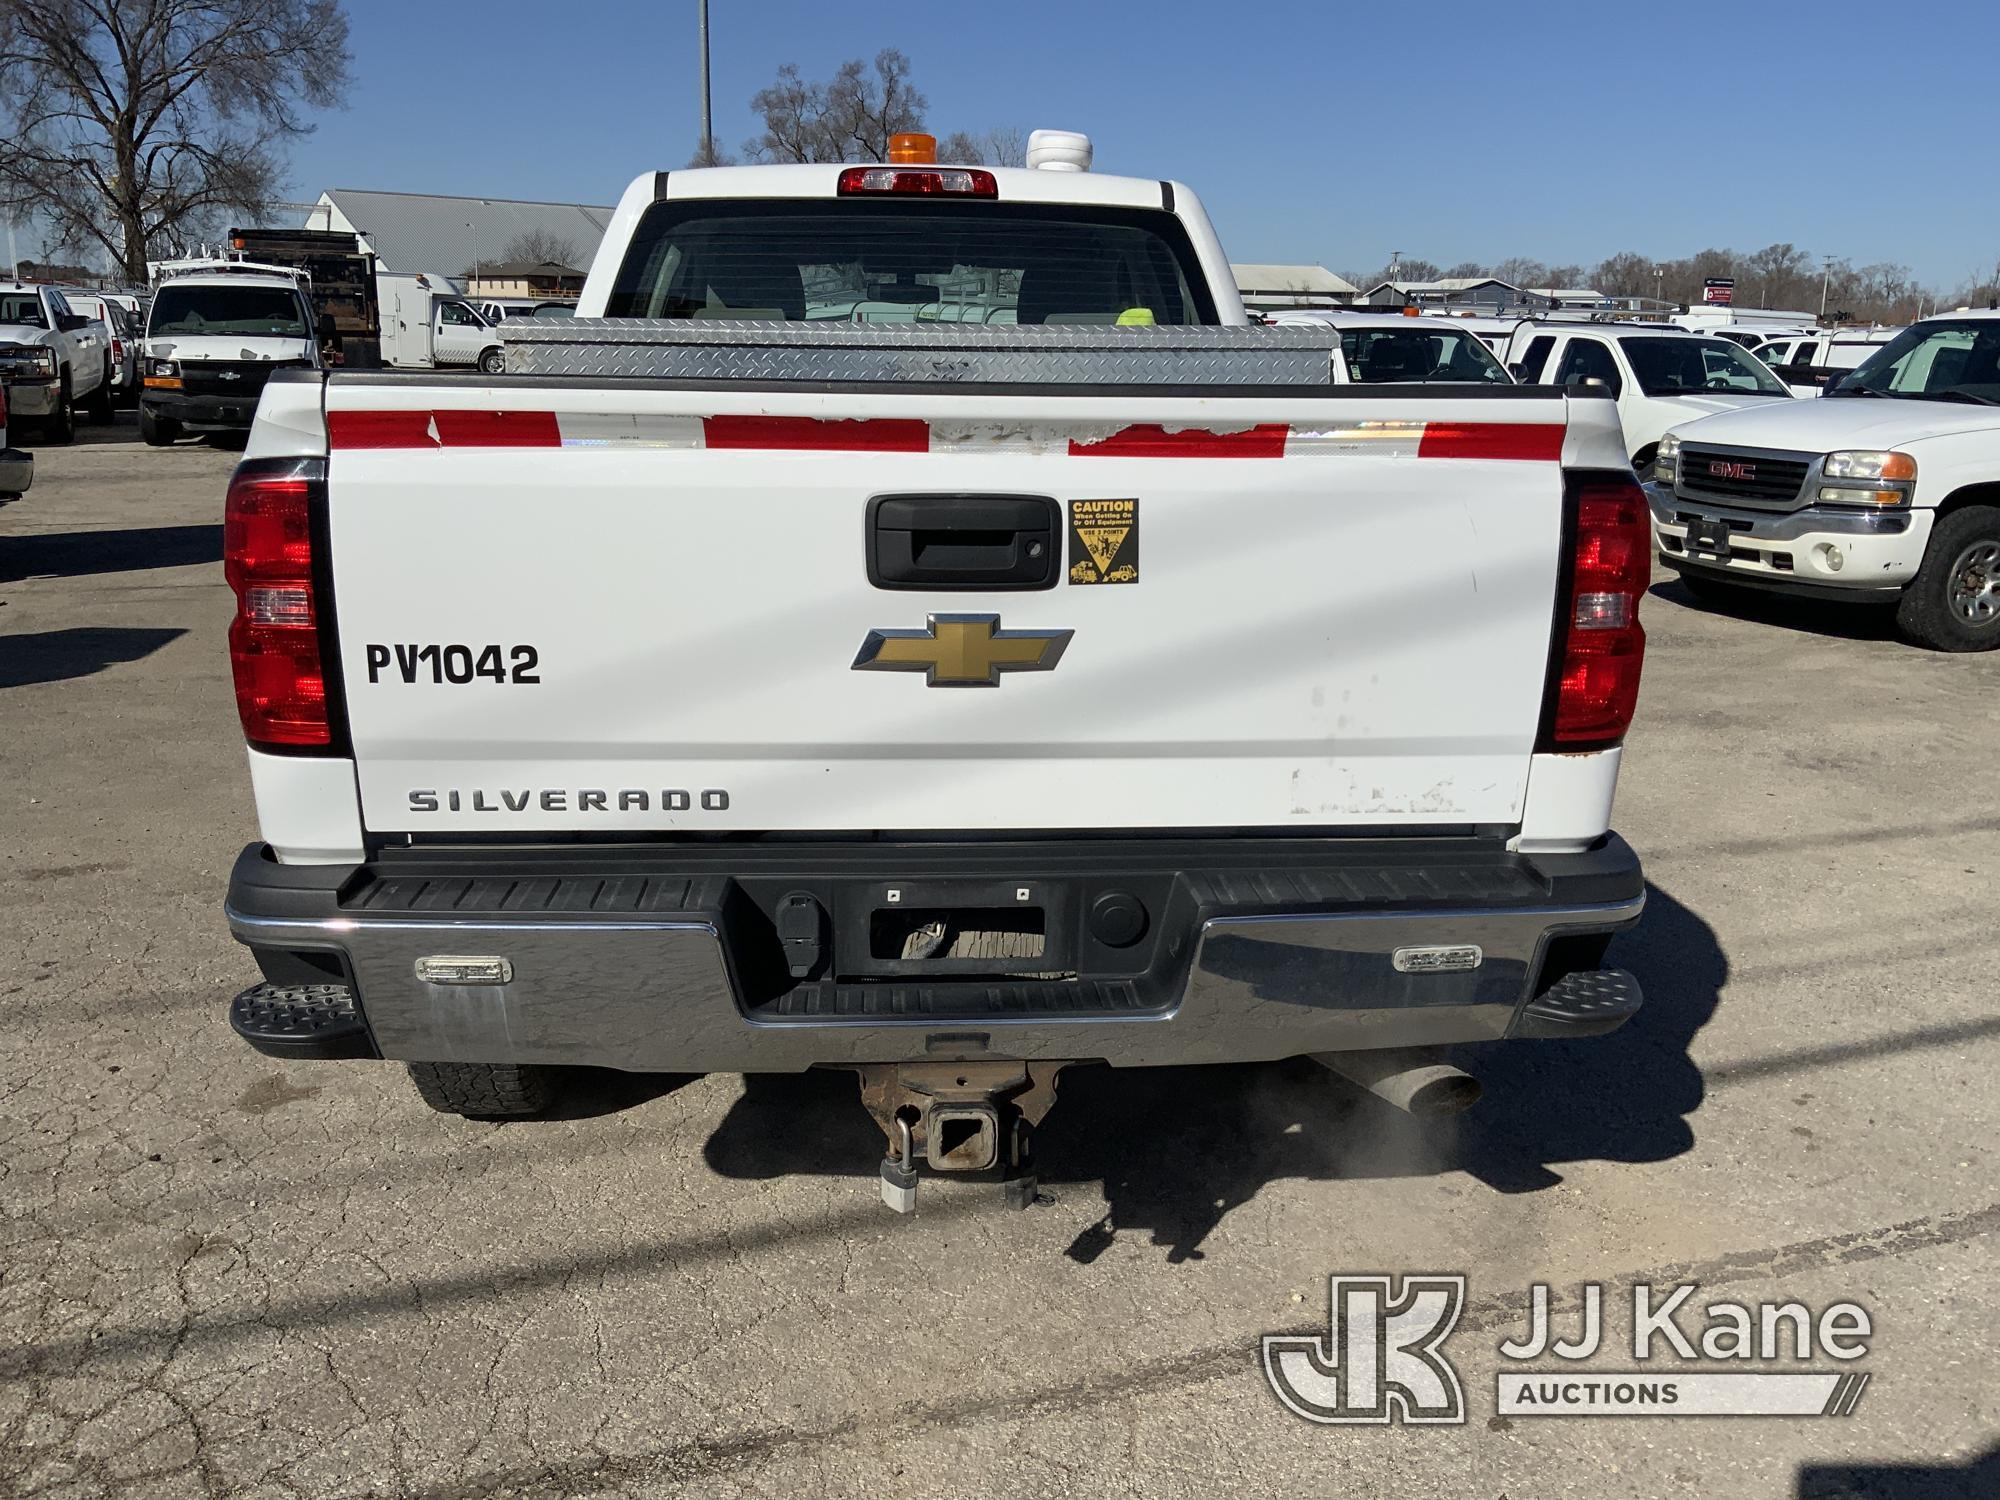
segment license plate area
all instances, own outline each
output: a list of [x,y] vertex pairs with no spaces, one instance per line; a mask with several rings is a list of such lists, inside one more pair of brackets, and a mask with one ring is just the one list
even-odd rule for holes
[[1730,556],[1733,528],[1727,520],[1690,515],[1685,518],[1686,533],[1685,546],[1689,553],[1716,556],[1726,559]]
[[1076,972],[1071,917],[1075,896],[1067,881],[1023,880],[925,880],[854,883],[842,887],[837,898],[834,969],[841,978],[1022,976],[1067,977]]

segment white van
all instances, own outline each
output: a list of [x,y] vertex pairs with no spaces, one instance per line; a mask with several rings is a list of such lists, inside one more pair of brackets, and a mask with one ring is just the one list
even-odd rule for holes
[[140,428],[142,439],[150,446],[168,446],[185,432],[249,431],[263,388],[273,372],[283,368],[317,368],[320,364],[314,319],[304,289],[307,279],[292,268],[229,261],[166,263],[150,305],[141,354]]
[[1616,398],[1628,453],[1642,480],[1650,478],[1659,440],[1670,428],[1716,412],[1791,398],[1792,394],[1764,364],[1734,342],[1658,324],[1645,325],[1546,321],[1521,324],[1509,342],[1506,366],[1521,383],[1572,386],[1602,383]]
[[388,365],[406,368],[476,367],[485,373],[498,373],[504,366],[500,335],[466,298],[452,289],[448,279],[430,272],[421,274],[378,272],[377,283],[382,360]]

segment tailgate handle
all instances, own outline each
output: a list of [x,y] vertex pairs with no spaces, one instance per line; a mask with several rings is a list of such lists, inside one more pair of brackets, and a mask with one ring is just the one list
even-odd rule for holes
[[866,530],[868,581],[882,589],[1030,590],[1051,588],[1057,580],[1060,507],[1052,496],[961,494],[878,495],[869,501]]

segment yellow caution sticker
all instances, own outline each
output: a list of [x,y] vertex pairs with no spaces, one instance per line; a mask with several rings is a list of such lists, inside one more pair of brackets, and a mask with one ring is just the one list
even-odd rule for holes
[[1136,499],[1076,499],[1069,502],[1070,543],[1069,550],[1069,580],[1074,584],[1131,583],[1138,581],[1139,529]]

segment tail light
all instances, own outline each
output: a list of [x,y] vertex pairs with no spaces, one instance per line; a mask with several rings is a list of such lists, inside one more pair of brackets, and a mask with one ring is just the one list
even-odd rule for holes
[[114,337],[111,344],[113,359],[122,364],[124,356],[124,344],[121,338]]
[[1566,475],[1566,506],[1571,522],[1571,550],[1565,566],[1565,588],[1552,650],[1553,698],[1540,749],[1573,752],[1606,748],[1621,741],[1635,712],[1646,638],[1638,619],[1639,603],[1650,582],[1651,541],[1648,511],[1642,490],[1630,475],[1573,472]]
[[888,166],[843,168],[836,188],[840,196],[886,194],[997,199],[997,180],[991,172],[978,169]]
[[230,482],[225,509],[224,538],[225,575],[238,603],[229,631],[229,646],[239,714],[246,739],[256,748],[330,748],[334,740],[326,673],[322,667],[320,599],[316,576],[314,502],[323,488],[323,467],[319,459],[250,460],[239,465]]

